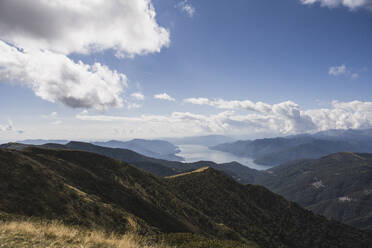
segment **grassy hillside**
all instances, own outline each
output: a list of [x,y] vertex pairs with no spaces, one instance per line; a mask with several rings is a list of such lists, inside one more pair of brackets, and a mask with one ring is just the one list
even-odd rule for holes
[[91,230],[83,228],[67,226],[57,222],[37,222],[36,221],[16,221],[0,222],[0,247],[5,248],[63,248],[67,247],[72,248],[147,248],[241,248],[259,248],[253,243],[244,244],[234,241],[226,241],[206,238],[199,235],[187,233],[164,234],[156,237],[149,237],[145,238],[132,233],[123,235],[105,233],[104,231],[95,230]]
[[21,151],[0,149],[0,211],[6,213],[4,219],[12,220],[13,216],[27,216],[35,219],[58,220],[64,224],[122,234],[135,233],[142,235],[180,247],[187,247],[194,240],[194,247],[253,247],[255,243],[264,248],[278,247],[364,247],[372,241],[372,237],[367,233],[316,215],[259,186],[244,186],[222,173],[210,168],[165,179],[140,170],[125,163],[92,153],[80,151],[46,149],[31,147]]
[[305,160],[293,162],[270,169],[267,173],[263,173],[255,179],[255,183],[263,185],[293,201],[297,202],[301,205],[315,212],[335,219],[360,228],[372,228],[372,154],[341,153],[337,153],[315,160]]
[[158,244],[152,244],[148,241],[136,235],[121,235],[107,234],[101,231],[95,231],[83,229],[75,227],[70,227],[54,222],[39,222],[39,223],[28,221],[13,221],[11,222],[0,222],[0,247],[5,248],[62,248],[66,247],[75,248],[129,248],[170,248],[169,246]]

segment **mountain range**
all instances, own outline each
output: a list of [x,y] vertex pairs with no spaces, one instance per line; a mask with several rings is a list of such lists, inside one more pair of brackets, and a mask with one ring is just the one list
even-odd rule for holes
[[238,156],[254,158],[254,162],[261,165],[276,166],[291,161],[301,159],[319,158],[332,153],[343,152],[372,152],[372,129],[358,130],[353,130],[333,130],[325,131],[313,134],[306,134],[283,137],[251,140],[242,140],[231,143],[225,143],[209,147],[212,149],[231,153]]
[[372,232],[359,230],[315,214],[260,186],[239,184],[228,176],[207,166],[198,170],[163,178],[156,176],[125,163],[95,153],[62,149],[52,149],[30,146],[22,150],[0,149],[0,213],[10,218],[32,217],[38,219],[58,220],[66,224],[79,226],[104,228],[103,230],[119,232],[134,231],[142,235],[151,236],[178,234],[193,234],[212,239],[231,240],[238,242],[234,247],[297,247],[368,247],[372,241]]
[[[101,141],[89,142],[91,143],[100,146],[112,148],[119,148],[128,149],[147,156],[155,158],[168,160],[175,161],[183,161],[182,157],[175,155],[180,152],[179,148],[169,142],[162,140],[154,140],[136,139],[132,139],[134,140],[126,141],[111,140],[109,141]],[[54,140],[32,139],[14,142],[19,144],[34,145],[57,144],[65,145],[71,141],[65,140]]]
[[[320,159],[312,159],[295,161],[284,164],[265,171],[258,171],[234,162],[222,164],[206,161],[201,161],[193,163],[184,163],[150,158],[126,149],[110,148],[98,146],[89,143],[79,142],[70,142],[66,145],[54,144],[46,144],[40,147],[93,152],[122,161],[126,161],[139,168],[162,177],[172,176],[202,168],[206,166],[220,171],[228,175],[241,184],[253,184],[262,185],[290,200],[297,202],[302,206],[317,213],[360,228],[372,228],[372,199],[369,193],[372,189],[372,164],[371,155],[350,153],[336,153]],[[19,144],[10,143],[2,145],[3,148],[22,150],[30,146]]]
[[[136,167],[162,177],[175,175],[181,173],[187,172],[207,166],[223,172],[235,179],[235,180],[244,184],[250,183],[259,171],[250,168],[235,162],[218,164],[210,161],[202,161],[191,163],[186,163],[159,159],[148,157],[127,149],[103,147],[89,143],[73,141],[65,145],[49,143],[38,147],[46,148],[72,150],[77,150],[91,152],[103,155],[111,158],[130,163]],[[8,143],[6,144],[0,145],[0,148],[4,148],[16,150],[22,150],[30,146],[30,145],[15,143]]]
[[92,142],[92,144],[105,147],[113,148],[117,148],[128,149],[149,157],[173,161],[183,161],[184,159],[176,154],[180,152],[179,148],[169,142],[162,140],[152,140],[138,139],[134,139],[127,142],[121,141],[113,140],[105,142]]

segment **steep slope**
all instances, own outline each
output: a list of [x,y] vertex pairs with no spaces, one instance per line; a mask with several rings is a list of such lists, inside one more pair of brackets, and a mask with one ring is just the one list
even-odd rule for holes
[[158,235],[163,232],[166,236],[175,233],[185,233],[201,235],[208,239],[234,240],[244,244],[252,244],[249,240],[254,241],[264,248],[279,247],[365,247],[372,242],[372,236],[368,233],[315,215],[308,211],[261,187],[241,185],[225,175],[210,168],[168,179],[157,177],[124,163],[96,154],[78,151],[44,149],[32,147],[21,151],[0,149],[0,211],[11,215],[32,216],[36,218],[58,219],[68,224],[80,225],[103,228],[109,231],[124,232],[132,229],[143,234]]
[[131,140],[126,142],[113,140],[105,142],[93,142],[92,144],[105,147],[113,148],[117,148],[128,149],[136,152],[146,156],[161,159],[175,161],[183,161],[183,158],[174,154],[181,152],[178,147],[166,141],[160,140],[152,140],[136,139]]
[[[188,173],[181,176],[173,177],[168,179],[169,185],[175,188],[182,193],[182,198],[205,213],[222,226],[234,230],[244,237],[255,241],[262,247],[368,247],[368,243],[361,240],[370,240],[372,236],[342,224],[328,220],[321,216],[317,216],[308,211],[303,209],[295,203],[290,202],[260,186],[247,185],[245,186],[237,183],[231,179],[212,169],[204,169],[194,173]],[[359,237],[361,242],[355,242]]]
[[[34,148],[29,148],[22,152],[6,150],[0,150],[0,210],[7,213],[51,219],[60,219],[69,224],[76,224],[91,227],[102,227],[107,230],[124,231],[133,228],[132,223],[137,223],[140,233],[152,233],[157,229],[165,231],[173,230],[184,231],[189,230],[186,226],[170,215],[153,205],[157,202],[152,191],[156,190],[159,195],[165,194],[161,199],[170,200],[174,198],[164,187],[159,179],[150,174],[146,174],[128,165],[93,153],[70,151],[59,151]],[[140,187],[141,183],[147,188]]]
[[315,160],[305,160],[293,162],[273,168],[264,173],[259,174],[255,179],[255,183],[263,185],[289,199],[294,201],[307,208],[315,212],[335,219],[360,228],[372,228],[372,154],[341,153],[337,153]]

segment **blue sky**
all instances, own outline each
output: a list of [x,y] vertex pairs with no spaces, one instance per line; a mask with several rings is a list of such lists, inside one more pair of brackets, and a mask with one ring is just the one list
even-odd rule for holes
[[[126,1],[129,6],[119,6],[125,0],[112,3],[128,10],[114,14],[104,11],[95,19],[81,20],[83,37],[71,28],[64,31],[73,34],[71,40],[65,40],[53,32],[51,27],[39,27],[40,21],[31,10],[23,19],[0,18],[0,40],[4,42],[0,62],[0,140],[4,141],[31,138],[102,139],[117,139],[214,134],[223,134],[248,137],[258,137],[317,131],[333,128],[372,128],[371,78],[372,74],[372,14],[370,1],[348,5],[336,0],[332,6],[325,1],[276,0],[245,0],[223,1],[191,0],[186,1],[166,0],[155,0],[151,2],[156,17],[148,19],[146,9],[132,10],[133,0]],[[71,63],[89,65],[99,63],[109,71],[126,76],[119,82],[115,76],[101,77],[92,85],[90,76],[84,73],[72,80],[71,84],[78,84],[79,88],[64,85],[66,75],[59,74],[64,66],[56,64],[49,70],[49,61],[60,61],[78,70],[86,70]],[[45,15],[46,20],[55,18],[59,26],[69,25],[51,14],[54,9],[36,0],[33,7]],[[102,18],[109,23],[114,16],[121,21],[120,25],[107,27],[113,31],[108,32],[94,22]],[[52,74],[48,80],[33,73],[44,74],[44,69],[52,71],[56,70],[57,91],[50,85],[55,83]],[[3,2],[3,11],[17,11],[26,1],[19,0],[19,7]],[[130,17],[139,23],[139,34],[133,35]],[[77,41],[86,39],[86,44],[99,47],[88,51]],[[95,99],[87,99],[96,93],[97,87],[104,95]],[[21,52],[10,51],[9,47],[32,52],[26,56]],[[30,30],[30,35],[23,37],[22,28]],[[152,33],[151,29],[163,28],[165,30]],[[89,28],[94,28],[95,36],[88,33]],[[71,16],[83,10],[73,9]],[[117,41],[114,34],[123,32]],[[40,39],[51,40],[47,45]],[[28,22],[37,23],[30,28]],[[153,96],[163,94],[158,100]],[[123,42],[127,37],[131,38],[127,43]],[[45,51],[52,51],[46,57]],[[14,60],[20,65],[14,67]],[[85,93],[87,87],[93,87]]]

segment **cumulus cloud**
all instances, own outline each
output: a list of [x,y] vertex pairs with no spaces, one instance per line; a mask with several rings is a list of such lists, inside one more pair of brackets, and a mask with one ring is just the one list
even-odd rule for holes
[[265,128],[282,133],[294,133],[325,130],[330,129],[365,128],[372,127],[372,102],[363,102],[359,101],[347,102],[343,102],[333,101],[331,108],[305,110],[301,110],[300,106],[292,101],[288,101],[275,104],[269,104],[261,102],[255,103],[249,100],[239,101],[228,101],[220,99],[212,100],[205,98],[190,98],[183,101],[194,104],[212,106],[221,109],[254,111],[245,115],[232,115],[230,119],[237,124],[246,123],[248,126]]
[[154,95],[154,99],[164,100],[169,101],[176,101],[175,98],[172,97],[166,93],[160,93],[162,94],[158,94]]
[[145,100],[145,97],[142,93],[138,92],[137,93],[133,93],[132,92],[131,97],[136,100],[141,101]]
[[158,25],[156,21],[156,13],[150,0],[76,0],[54,1],[36,0],[31,2],[26,0],[2,0],[0,4],[0,80],[4,82],[21,83],[31,88],[35,94],[45,100],[53,102],[59,101],[70,107],[77,108],[92,108],[103,110],[109,107],[121,107],[123,103],[122,94],[126,87],[127,80],[124,74],[111,70],[106,66],[99,63],[88,65],[80,61],[76,62],[67,57],[72,53],[89,54],[110,49],[116,51],[116,55],[120,57],[140,55],[157,52],[170,43],[168,30]]
[[372,0],[300,0],[302,4],[311,5],[311,4],[320,3],[321,6],[332,8],[343,6],[353,10],[361,8],[365,8],[372,11]]
[[122,101],[121,94],[126,86],[127,80],[125,75],[111,70],[107,67],[98,63],[91,65],[87,65],[80,62],[76,63],[64,55],[44,50],[34,50],[20,49],[9,45],[4,42],[0,41],[0,80],[15,83],[21,83],[28,86],[34,91],[36,95],[47,101],[54,102],[58,101],[72,108],[93,108],[101,110],[111,107],[117,107],[122,106]]
[[44,49],[65,54],[76,53],[89,53],[114,48],[119,55],[132,55],[159,52],[162,47],[169,45],[169,32],[164,28],[158,25],[156,21],[156,13],[150,0],[73,0],[55,1],[35,0],[31,1],[25,0],[1,0],[0,5],[0,31],[2,39],[17,46],[38,49]]
[[193,5],[187,0],[184,0],[182,1],[176,6],[184,12],[190,17],[193,17],[195,13],[195,9]]
[[[117,127],[121,127],[126,134],[134,136],[143,135],[151,137],[155,136],[162,137],[172,135],[178,136],[220,133],[221,134],[234,134],[238,135],[247,134],[261,134],[266,133],[277,135],[293,134],[307,132],[313,132],[331,129],[347,129],[372,128],[372,102],[363,102],[359,101],[345,102],[333,101],[329,108],[302,110],[298,104],[290,101],[275,104],[257,103],[253,103],[256,107],[254,108],[234,107],[234,110],[229,104],[224,107],[215,105],[214,107],[227,109],[217,114],[208,115],[186,112],[174,112],[169,115],[144,115],[137,117],[98,115],[77,115],[76,118],[83,121],[98,122],[106,122],[105,126],[111,123],[116,123]],[[232,101],[236,107],[239,101]],[[244,106],[243,101],[241,106]]]

